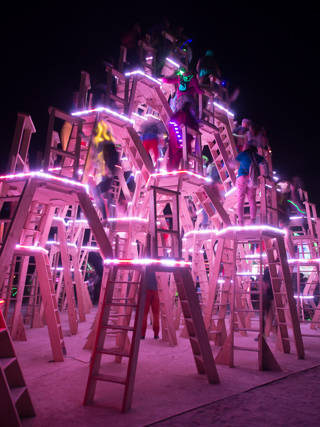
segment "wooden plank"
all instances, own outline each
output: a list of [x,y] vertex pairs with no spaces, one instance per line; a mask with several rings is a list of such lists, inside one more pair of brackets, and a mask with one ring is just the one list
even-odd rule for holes
[[45,255],[42,253],[35,253],[35,258],[36,266],[44,308],[45,315],[53,356],[55,362],[60,362],[64,361],[61,337],[59,333],[57,320],[57,316],[55,310],[54,304],[55,294],[52,294],[52,290],[50,289],[50,285],[49,280],[51,280],[48,275],[48,271],[46,266]]
[[113,254],[112,247],[99,218],[96,211],[93,206],[90,198],[88,194],[83,192],[77,192],[78,199],[82,210],[87,220],[94,237],[100,249],[101,254],[104,259],[109,258],[113,258]]
[[11,222],[4,242],[0,250],[0,286],[3,282],[7,271],[11,262],[15,248],[19,241],[20,235],[34,195],[38,184],[37,180],[28,179],[25,183],[22,191],[20,199],[16,208],[13,218]]

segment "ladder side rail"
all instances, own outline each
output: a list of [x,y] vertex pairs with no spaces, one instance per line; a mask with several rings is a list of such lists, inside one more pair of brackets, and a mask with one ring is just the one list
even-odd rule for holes
[[300,323],[298,317],[294,296],[291,277],[290,271],[287,260],[285,246],[283,237],[277,237],[276,239],[283,277],[285,284],[287,296],[287,301],[292,324],[292,327],[297,354],[299,359],[304,359],[305,356],[304,347],[301,334]]
[[130,353],[126,378],[124,395],[123,400],[121,412],[127,412],[131,408],[137,365],[139,352],[140,342],[144,313],[144,308],[146,303],[147,283],[148,271],[147,267],[142,267],[140,274],[140,282],[137,300],[136,317],[135,315],[134,326],[130,349]]
[[81,71],[80,83],[79,90],[79,94],[78,98],[77,107],[80,110],[85,110],[88,106],[88,95],[89,91],[91,88],[90,77],[89,73],[85,71]]
[[24,172],[28,170],[28,155],[29,151],[30,141],[32,134],[36,132],[35,128],[32,121],[31,116],[24,113],[17,113],[18,116],[16,124],[15,129],[8,160],[7,168],[6,172],[9,174],[13,174],[19,172]]
[[18,243],[25,220],[26,217],[29,211],[30,206],[37,187],[39,185],[37,180],[31,179],[26,180],[26,181],[23,189],[18,203],[13,217],[9,225],[7,234],[3,243],[0,250],[0,283],[2,283],[5,277],[14,253],[15,248]]
[[[50,161],[52,154],[59,154],[62,158],[60,175],[62,175],[64,167],[70,168],[72,163],[73,169],[72,178],[77,181],[79,181],[78,169],[79,167],[81,139],[80,134],[84,120],[78,117],[73,116],[65,112],[54,107],[49,107],[49,120],[46,143],[43,165],[43,170],[48,171],[51,166]],[[53,135],[56,118],[70,123],[71,125],[76,127],[76,140],[72,147],[70,146],[71,132],[69,138],[69,142],[66,150],[58,149],[51,146],[53,139]],[[70,176],[69,172],[68,176]]]

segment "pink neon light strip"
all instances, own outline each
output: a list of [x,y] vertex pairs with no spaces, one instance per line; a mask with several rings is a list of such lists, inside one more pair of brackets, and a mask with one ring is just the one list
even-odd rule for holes
[[208,229],[205,229],[201,230],[194,230],[187,232],[184,236],[182,240],[186,239],[186,238],[191,236],[194,235],[211,234],[216,234],[217,231],[215,230]]
[[233,117],[234,117],[234,114],[233,113],[229,111],[225,108],[219,104],[215,102],[214,101],[214,106],[215,106],[220,109],[227,113],[229,115]]
[[104,264],[108,265],[112,264],[117,265],[125,265],[123,264],[130,265],[149,265],[156,264],[165,266],[178,267],[189,267],[191,266],[191,262],[181,261],[172,260],[168,259],[163,260],[153,259],[106,259],[105,261],[104,259]]
[[24,249],[40,252],[47,254],[48,254],[48,251],[45,249],[41,247],[37,246],[26,246],[18,244],[16,245],[16,249]]
[[0,180],[5,179],[10,179],[34,177],[45,178],[49,180],[55,180],[61,182],[66,183],[84,188],[88,194],[89,190],[87,185],[65,178],[50,175],[50,174],[40,171],[35,171],[33,172],[15,174],[0,176]]
[[163,83],[158,80],[146,74],[140,70],[135,70],[137,71],[130,72],[125,74],[125,76],[137,75],[138,74],[143,76],[156,83],[160,86]]
[[135,124],[134,120],[131,119],[108,108],[102,107],[97,107],[99,108],[89,110],[85,110],[77,112],[72,113],[73,116],[80,116],[98,112],[104,112],[108,114],[112,115],[120,119],[133,125]]
[[167,57],[166,60],[167,61],[173,65],[177,68],[180,68],[180,65],[172,60],[171,58]]
[[117,218],[110,218],[107,220],[113,222],[120,221],[136,221],[148,223],[148,221],[149,220],[138,217],[121,217]]
[[288,263],[306,263],[304,264],[313,263],[320,263],[320,259],[288,259]]
[[277,234],[284,236],[286,232],[278,228],[273,227],[265,225],[253,225],[251,226],[242,226],[244,227],[238,226],[234,226],[226,228],[216,232],[216,236],[220,236],[226,233],[231,230],[232,231],[271,231]]
[[157,178],[162,177],[173,176],[184,173],[195,177],[203,180],[209,183],[213,182],[212,181],[210,178],[199,175],[187,170],[179,170],[175,171],[160,173],[151,174],[148,180],[147,185],[147,187],[151,178]]

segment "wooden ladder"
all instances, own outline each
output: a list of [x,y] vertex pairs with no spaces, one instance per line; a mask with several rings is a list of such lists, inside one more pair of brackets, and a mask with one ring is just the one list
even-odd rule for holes
[[206,374],[209,383],[219,383],[219,379],[205,327],[192,276],[189,269],[177,268],[173,272],[185,321],[192,350],[197,370],[199,374]]
[[[133,280],[127,283],[130,285],[130,293],[137,293],[137,299],[133,296],[115,297],[114,292],[117,281],[117,276],[119,267],[113,266],[110,270],[104,298],[103,307],[101,311],[95,342],[93,350],[86,390],[84,400],[84,406],[93,402],[96,386],[98,381],[109,382],[120,384],[125,386],[121,412],[126,412],[130,409],[132,401],[134,383],[136,371],[140,341],[146,294],[146,267],[136,266],[129,267],[133,272]],[[124,376],[120,377],[104,373],[101,364],[103,356],[125,357],[128,358],[127,369]],[[134,307],[136,311],[133,325],[130,324],[130,316],[127,316],[124,324],[115,324],[110,320],[111,310],[120,307],[124,308],[123,316],[126,316],[126,309],[129,309],[131,313]],[[114,340],[118,334],[123,335],[121,346],[115,344]],[[129,333],[131,337],[130,349],[125,348],[126,338]]]
[[[284,239],[282,236],[277,236],[274,240],[274,246],[271,240],[265,240],[266,250],[274,297],[276,311],[278,319],[278,328],[277,343],[279,348],[285,353],[290,353],[290,342],[294,342],[298,359],[304,359],[304,349],[296,305],[293,292],[292,281],[285,248]],[[293,338],[290,338],[288,328],[292,329]]]
[[4,427],[21,427],[20,417],[32,417],[36,415],[19,363],[17,358],[15,352],[8,329],[1,310],[0,308],[0,392],[1,396],[0,403],[0,409],[1,425]]
[[[261,249],[263,240],[267,240],[269,236],[263,235],[263,231],[258,228],[249,231],[236,227],[231,227],[218,233],[219,238],[216,259],[215,258],[216,270],[219,269],[222,263],[224,270],[224,287],[227,283],[226,291],[230,290],[230,331],[219,352],[215,359],[216,363],[226,364],[234,368],[234,352],[239,350],[242,351],[254,351],[258,353],[258,364],[259,370],[281,370],[264,337],[263,309],[262,300],[263,296],[262,285],[262,271],[263,267],[262,252],[260,257],[259,266],[258,278],[255,282],[258,290],[252,290],[250,280],[244,279],[256,275],[251,271],[242,271],[242,267],[241,260],[245,255],[241,249],[239,256],[239,246],[243,245],[249,241],[253,243],[258,242]],[[258,333],[258,346],[253,346],[235,345],[235,333],[237,332],[246,336],[248,332],[254,332]],[[246,322],[245,316],[251,315],[255,313],[259,314],[259,327],[252,327],[250,322]],[[258,308],[253,308],[251,304],[247,304],[248,295],[252,296],[254,293],[258,298]],[[223,308],[220,322],[224,322],[225,313]],[[227,301],[226,295],[223,300],[224,305]],[[222,333],[221,326],[217,332]]]

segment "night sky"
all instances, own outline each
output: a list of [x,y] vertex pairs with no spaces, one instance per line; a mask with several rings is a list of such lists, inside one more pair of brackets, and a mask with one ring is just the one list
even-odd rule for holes
[[102,52],[107,52],[113,56],[117,65],[121,34],[136,21],[140,23],[143,35],[166,15],[173,25],[182,25],[186,36],[192,39],[193,59],[191,65],[195,66],[199,57],[204,55],[207,49],[212,49],[224,77],[232,88],[239,86],[242,93],[231,108],[237,120],[247,117],[265,127],[273,152],[273,166],[278,173],[297,174],[303,178],[311,202],[316,202],[320,211],[320,191],[318,187],[320,176],[319,137],[317,131],[319,112],[319,36],[316,3],[308,1],[302,3],[263,1],[258,2],[225,0],[206,2],[198,2],[194,5],[187,1],[141,2],[135,1],[130,4],[92,1],[85,3],[66,0],[64,5],[61,1],[31,5],[8,4],[8,12],[2,17],[1,60],[2,85],[1,170],[6,166],[6,156],[12,140],[18,111],[30,114],[37,130],[31,141],[31,156],[39,149],[44,148],[48,121],[48,109],[50,105],[63,109],[67,109],[67,102],[73,90],[78,90],[81,70],[90,71],[92,65]]

